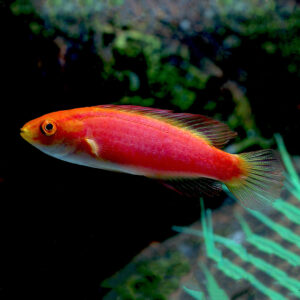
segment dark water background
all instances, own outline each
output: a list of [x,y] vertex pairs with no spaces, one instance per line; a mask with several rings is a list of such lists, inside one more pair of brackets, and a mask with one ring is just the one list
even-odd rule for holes
[[[175,95],[169,90],[161,97],[158,93],[166,83],[157,86],[145,71],[149,65],[149,58],[139,52],[134,55],[113,47],[109,48],[118,32],[102,35],[102,46],[116,58],[112,69],[107,71],[108,59],[104,59],[96,45],[98,31],[83,23],[89,18],[69,21],[81,23],[76,35],[71,35],[67,29],[40,17],[33,10],[28,13],[18,13],[10,7],[15,1],[1,1],[0,5],[1,39],[1,74],[1,108],[0,205],[0,241],[1,245],[0,270],[0,299],[16,299],[21,296],[33,299],[100,299],[106,291],[100,288],[101,281],[116,272],[153,241],[162,241],[175,234],[171,229],[172,225],[188,225],[199,218],[199,200],[182,197],[153,181],[143,178],[91,169],[65,163],[44,155],[21,139],[19,129],[24,123],[43,114],[58,110],[109,103],[148,104],[155,107],[206,114],[229,123],[242,136],[237,142],[256,136],[264,141],[243,146],[243,151],[261,148],[263,144],[274,148],[274,143],[270,141],[274,132],[281,132],[291,154],[299,154],[300,148],[298,141],[300,109],[299,88],[299,53],[292,50],[284,52],[279,46],[299,39],[298,3],[292,1],[280,6],[293,7],[286,14],[295,18],[294,25],[279,34],[280,29],[264,30],[248,35],[223,23],[215,16],[213,26],[205,30],[206,22],[188,14],[194,7],[184,6],[187,12],[183,17],[170,9],[160,20],[162,31],[145,26],[147,33],[163,40],[163,45],[177,44],[159,57],[163,75],[165,63],[179,69],[177,77],[164,79],[183,90]],[[204,70],[202,58],[207,58],[218,67],[210,66],[204,88],[198,89],[185,81],[189,75],[185,63]],[[219,206],[226,197],[222,195],[217,199],[206,200],[207,206],[214,208]],[[135,25],[114,23],[106,16],[112,27],[130,31]],[[223,40],[229,37],[238,38],[238,46],[226,48]],[[192,29],[186,33],[182,28],[185,20],[190,20]],[[189,53],[188,58],[179,51],[183,44]],[[237,84],[231,89],[226,87],[231,80]],[[145,12],[145,22],[158,22],[156,17],[149,21]],[[234,100],[235,92],[239,92],[240,102]],[[241,109],[237,110],[238,103],[247,103]],[[138,10],[131,13],[135,16],[140,15]],[[38,31],[34,29],[35,23],[40,26]],[[262,48],[266,41],[268,51]],[[217,33],[223,28],[226,34]],[[242,15],[240,22],[246,22]],[[199,24],[205,28],[196,29]],[[161,1],[162,8],[167,2]],[[251,111],[247,112],[248,103]]]

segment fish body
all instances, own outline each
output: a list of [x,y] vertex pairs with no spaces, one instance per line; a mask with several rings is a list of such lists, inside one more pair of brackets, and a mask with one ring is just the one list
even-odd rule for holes
[[[263,189],[266,181],[273,186],[275,181],[280,186],[282,179],[280,174],[281,166],[271,150],[264,150],[245,155],[237,155],[226,153],[219,148],[236,135],[224,124],[200,115],[174,113],[170,111],[132,106],[105,105],[101,106],[79,108],[51,113],[26,123],[21,130],[22,137],[34,146],[46,153],[59,159],[74,163],[91,167],[145,176],[166,181],[168,186],[186,194],[192,194],[196,191],[206,192],[217,188],[214,180],[225,183],[237,196],[236,190],[246,184],[250,173],[252,187]],[[239,197],[246,206],[255,207],[248,202],[244,195],[245,190]],[[268,175],[264,181],[260,177],[268,169]],[[266,164],[266,168],[261,168],[261,163]],[[255,202],[267,202],[260,199]]]

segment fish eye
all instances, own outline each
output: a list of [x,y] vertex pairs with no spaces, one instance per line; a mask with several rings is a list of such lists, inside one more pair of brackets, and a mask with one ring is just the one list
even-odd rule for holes
[[54,121],[50,120],[45,120],[41,125],[41,132],[45,135],[47,136],[51,136],[55,134],[57,130],[57,127]]

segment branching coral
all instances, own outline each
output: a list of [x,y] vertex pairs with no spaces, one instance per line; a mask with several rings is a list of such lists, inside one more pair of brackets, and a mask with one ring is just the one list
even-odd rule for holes
[[[260,257],[259,253],[262,253],[280,258],[280,261],[292,268],[299,267],[300,261],[300,257],[296,251],[292,251],[281,245],[282,240],[288,241],[296,249],[300,249],[300,235],[295,232],[290,228],[294,224],[299,225],[300,211],[296,204],[286,202],[281,199],[277,199],[273,207],[281,214],[281,218],[287,218],[285,225],[279,224],[265,213],[249,210],[249,214],[255,218],[275,234],[281,237],[280,241],[275,241],[270,238],[254,232],[249,225],[243,216],[236,214],[238,220],[245,236],[245,243],[243,244],[237,242],[232,239],[214,234],[212,223],[212,214],[210,210],[205,212],[203,202],[201,200],[202,212],[202,230],[174,226],[174,230],[199,236],[204,239],[207,258],[215,262],[216,268],[235,281],[243,279],[249,282],[253,288],[271,299],[286,299],[287,295],[293,297],[300,298],[300,278],[294,274],[289,274],[289,269],[286,271],[281,269],[279,264],[267,262],[265,259]],[[300,201],[299,193],[300,189],[299,178],[296,171],[286,150],[282,139],[280,135],[276,135],[277,144],[287,171],[286,176],[286,188]],[[247,263],[264,274],[272,280],[275,285],[279,285],[285,288],[286,293],[281,293],[266,285],[255,276],[253,270],[241,267],[242,264],[236,264],[223,255],[222,249],[227,248],[237,256],[243,263]],[[207,289],[208,299],[221,299],[213,293],[217,290],[225,295],[227,293],[219,287],[217,281],[207,269],[202,267],[207,283]],[[205,299],[205,293],[185,286],[182,288],[191,296],[196,299]],[[249,245],[255,247],[259,254],[254,256],[249,250]],[[226,299],[227,295],[221,298]],[[214,284],[209,284],[209,282],[214,282]]]

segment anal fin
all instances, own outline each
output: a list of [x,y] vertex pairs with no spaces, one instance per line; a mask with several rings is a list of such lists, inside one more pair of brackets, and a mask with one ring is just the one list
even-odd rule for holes
[[184,196],[191,197],[200,197],[201,195],[214,196],[218,195],[222,189],[221,183],[215,180],[207,178],[199,177],[201,178],[174,178],[166,180],[161,180],[161,183],[167,187],[175,191]]

